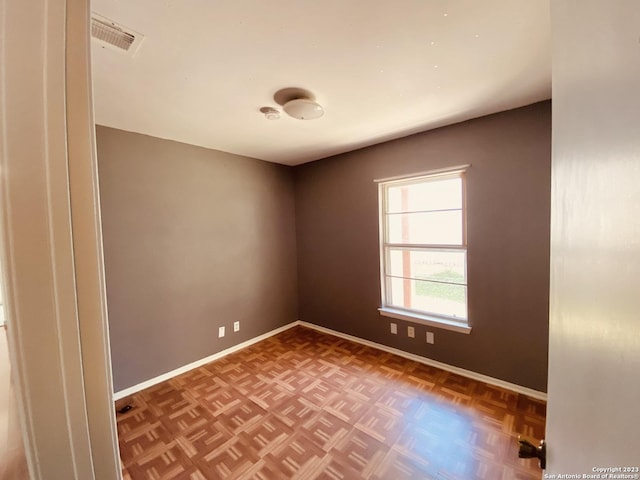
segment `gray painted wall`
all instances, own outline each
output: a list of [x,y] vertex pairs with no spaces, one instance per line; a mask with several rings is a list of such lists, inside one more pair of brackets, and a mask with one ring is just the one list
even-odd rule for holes
[[[97,138],[109,319],[115,392],[137,384],[296,320],[297,314],[295,217],[292,168],[105,127],[97,127]],[[218,340],[218,327],[225,325],[227,332],[224,338]],[[233,334],[232,323],[240,320],[241,331]]]
[[[309,322],[541,391],[546,391],[547,376],[549,267],[551,122],[550,102],[542,103],[473,120],[296,167],[296,216],[300,319]],[[469,317],[473,330],[469,335],[431,328],[435,333],[435,345],[427,345],[425,341],[426,326],[416,325],[416,339],[406,337],[406,322],[379,316],[380,295],[377,186],[372,180],[468,163],[472,165],[467,174],[468,232],[468,295]],[[399,336],[389,334],[389,321],[398,322]]]
[[[551,102],[541,103],[416,135],[292,168],[100,126],[97,135],[110,330],[115,391],[119,391],[289,323],[300,319],[534,389],[546,391],[548,329]],[[416,339],[406,337],[407,322],[396,320],[400,335],[388,334],[390,319],[377,313],[380,304],[377,188],[374,179],[468,163],[473,164],[468,173],[468,264],[470,336],[434,328],[436,345],[425,344],[426,326],[416,325]],[[241,332],[232,333],[232,322],[241,320]],[[227,335],[218,340],[218,326],[226,325]]]

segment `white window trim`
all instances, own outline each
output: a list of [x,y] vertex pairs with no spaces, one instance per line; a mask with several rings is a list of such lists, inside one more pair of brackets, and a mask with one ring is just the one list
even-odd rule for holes
[[[385,187],[391,183],[413,180],[417,182],[429,177],[447,176],[458,174],[464,175],[470,164],[440,169],[418,173],[373,180],[378,183],[379,195],[379,237],[380,259],[380,280],[382,299],[382,305],[378,310],[381,316],[403,320],[465,334],[469,334],[472,330],[467,313],[466,321],[457,320],[455,317],[441,316],[434,313],[420,312],[387,305],[386,295],[388,290],[386,274],[385,243],[386,223],[383,216],[386,211],[386,200]],[[466,182],[462,192],[464,219],[462,228],[463,246],[442,246],[442,248],[460,249],[467,250],[466,199]]]
[[425,177],[432,177],[438,175],[445,175],[465,172],[472,165],[470,164],[456,166],[414,173],[372,180],[375,183],[387,183],[395,181],[414,179],[418,180]]
[[443,317],[437,317],[434,315],[422,314],[415,312],[393,307],[380,307],[378,310],[380,315],[387,317],[403,320],[434,327],[466,334],[470,333],[472,329],[468,324],[456,321]]

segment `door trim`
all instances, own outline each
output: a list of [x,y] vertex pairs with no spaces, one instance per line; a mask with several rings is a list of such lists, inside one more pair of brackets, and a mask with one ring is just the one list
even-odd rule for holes
[[[0,232],[8,343],[30,478],[120,479],[108,342],[100,225],[89,68],[89,5],[87,0],[17,2],[10,0],[0,0]],[[79,207],[88,197],[93,201],[84,208]]]

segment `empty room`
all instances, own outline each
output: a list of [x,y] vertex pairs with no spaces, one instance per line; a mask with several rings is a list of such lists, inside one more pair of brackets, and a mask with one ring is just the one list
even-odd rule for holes
[[[353,2],[265,2],[151,1],[35,2],[33,8],[3,0],[2,97],[2,283],[9,366],[6,370],[13,466],[3,460],[0,478],[68,479],[272,479],[471,480],[563,478],[637,478],[633,441],[628,442],[621,425],[637,426],[638,413],[628,407],[638,390],[632,379],[638,363],[634,292],[637,215],[628,205],[640,200],[632,178],[637,169],[637,64],[624,60],[637,54],[637,9],[536,0]],[[18,27],[36,19],[31,38]],[[590,55],[606,60],[589,71]],[[578,38],[591,48],[576,48]]]
[[[536,443],[544,438],[548,327],[551,140],[549,15],[546,2],[495,2],[490,6],[406,2],[366,6],[358,3],[248,5],[93,2],[92,47],[97,149],[111,352],[120,449],[125,478],[537,478],[541,474],[537,459],[518,459],[518,434]],[[132,36],[124,49],[110,43],[120,30]]]

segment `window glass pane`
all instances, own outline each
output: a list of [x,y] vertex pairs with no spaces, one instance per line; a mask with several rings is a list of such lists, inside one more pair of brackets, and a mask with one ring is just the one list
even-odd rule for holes
[[466,284],[465,271],[465,261],[466,253],[463,251],[458,252],[411,250],[401,249],[389,249],[387,274],[394,276],[407,277],[419,280],[431,280],[443,282],[449,282],[461,284]]
[[462,320],[467,320],[466,293],[467,286],[461,285],[444,284],[423,280],[411,280],[391,278],[390,282],[391,292],[387,299],[388,305],[434,314],[458,318]]
[[[386,211],[381,212],[384,236],[384,305],[393,306],[415,312],[458,319],[462,322],[467,322],[466,250],[453,250],[447,246],[464,246],[463,206],[463,195],[464,177],[452,175],[387,184],[384,188]],[[402,245],[416,245],[409,248]],[[385,246],[389,244],[399,247]]]
[[449,179],[426,181],[421,183],[409,184],[402,184],[389,186],[387,192],[387,212],[393,213],[453,209],[462,209],[462,182],[461,178],[449,178]]
[[424,213],[394,214],[387,215],[388,227],[388,243],[401,243],[447,245],[462,245],[462,211],[452,211]]

